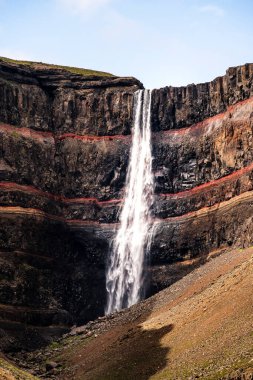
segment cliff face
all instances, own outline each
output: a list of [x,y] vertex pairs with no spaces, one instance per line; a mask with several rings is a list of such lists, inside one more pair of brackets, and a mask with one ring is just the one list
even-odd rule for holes
[[[103,313],[105,300],[105,260],[108,250],[107,225],[97,237],[96,229],[100,222],[109,222],[116,217],[114,205],[120,202],[102,202],[118,196],[124,184],[130,137],[124,138],[124,134],[129,134],[133,116],[132,101],[133,93],[142,86],[137,80],[130,78],[80,76],[64,71],[41,66],[33,68],[0,62],[0,211],[1,215],[0,222],[0,328],[12,331],[12,340],[0,339],[3,348],[18,344],[23,347],[40,344],[52,334],[61,333],[70,324],[91,319]],[[34,337],[28,341],[27,335]]]
[[204,120],[209,117],[225,111],[227,107],[234,104],[239,101],[246,99],[253,95],[252,81],[253,69],[253,64],[245,64],[244,66],[232,67],[228,69],[225,76],[219,77],[212,81],[207,83],[197,84],[192,84],[185,87],[167,87],[153,91],[152,121],[154,130],[160,130],[177,129],[187,127]]
[[[85,322],[103,313],[105,298],[105,266],[111,238],[115,229],[123,192],[131,139],[130,135],[133,116],[133,93],[143,85],[133,78],[83,76],[42,66],[32,67],[0,62],[0,265],[0,329],[11,331],[12,341],[7,338],[1,340],[2,348],[7,349],[14,345],[31,346],[27,339],[27,329],[34,345],[41,344],[53,334],[61,333],[69,324]],[[229,69],[226,75],[210,83],[179,88],[167,88],[154,91],[152,100],[153,162],[156,184],[156,199],[153,212],[155,227],[150,266],[152,292],[171,283],[177,276],[176,263],[186,260],[190,262],[189,269],[197,260],[204,260],[211,251],[221,250],[233,245],[241,247],[251,245],[253,240],[252,204],[253,192],[252,133],[253,129],[253,64]]]

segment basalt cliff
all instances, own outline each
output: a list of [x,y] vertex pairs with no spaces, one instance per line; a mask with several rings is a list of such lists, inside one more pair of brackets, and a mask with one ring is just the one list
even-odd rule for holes
[[[131,130],[133,118],[133,93],[144,86],[137,79],[111,76],[81,75],[61,69],[40,65],[28,66],[0,60],[0,297],[0,333],[2,350],[29,349],[45,344],[53,336],[63,334],[70,325],[81,324],[103,315],[105,303],[105,268],[112,238],[117,226],[119,210],[122,201],[131,140]],[[204,263],[209,252],[221,252],[230,248],[243,248],[253,244],[253,63],[228,69],[225,75],[207,83],[176,88],[168,87],[152,91],[152,132],[153,170],[155,175],[154,234],[150,255],[148,295],[168,286],[200,263]]]

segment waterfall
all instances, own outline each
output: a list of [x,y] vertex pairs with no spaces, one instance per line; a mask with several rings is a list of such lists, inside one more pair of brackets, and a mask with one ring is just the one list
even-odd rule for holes
[[106,310],[106,314],[121,310],[122,308],[129,307],[140,300],[143,286],[143,269],[147,252],[148,254],[152,234],[150,210],[153,202],[154,184],[152,169],[151,138],[151,90],[139,90],[134,95],[134,124],[132,134],[132,143],[127,174],[124,201],[121,209],[120,218],[120,224],[112,244],[112,249],[106,275],[107,303]]

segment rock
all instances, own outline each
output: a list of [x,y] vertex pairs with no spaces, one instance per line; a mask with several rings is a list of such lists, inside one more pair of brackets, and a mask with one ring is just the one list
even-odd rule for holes
[[253,368],[244,369],[242,368],[233,372],[225,377],[224,376],[224,380],[252,380],[253,378]]
[[[152,128],[156,131],[185,128],[222,112],[226,111],[227,107],[247,98],[253,96],[253,90],[251,86],[253,75],[253,64],[245,64],[244,66],[232,67],[228,69],[225,76],[219,77],[208,83],[196,84],[192,84],[182,87],[173,87],[171,86],[155,90],[152,95]],[[231,77],[231,72],[234,75]]]
[[48,361],[46,364],[46,371],[50,371],[60,366],[59,365],[59,364],[53,361]]
[[[131,128],[133,120],[133,93],[144,86],[134,78],[85,77],[64,71],[41,66],[34,68],[0,61],[0,142],[1,146],[0,169],[0,296],[0,349],[7,350],[32,349],[46,344],[69,331],[71,326],[77,326],[103,315],[106,298],[105,281],[105,269],[123,195],[131,140]],[[247,100],[253,95],[253,64],[249,64],[235,68],[230,68],[224,77],[220,77],[209,83],[178,88],[169,87],[153,91],[152,97],[152,144],[156,194],[153,210],[155,227],[147,276],[150,284],[147,294],[151,294],[171,284],[205,260],[210,252],[236,246],[245,247],[253,244],[253,198],[252,99]],[[91,324],[75,328],[66,337],[82,334],[87,337],[93,335],[97,325]],[[105,321],[115,318],[109,315]]]

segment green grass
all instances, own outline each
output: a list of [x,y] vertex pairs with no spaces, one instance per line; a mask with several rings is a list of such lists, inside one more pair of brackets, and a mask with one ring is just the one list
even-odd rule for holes
[[0,359],[0,379],[2,375],[5,380],[5,374],[1,373],[1,369],[4,370],[8,371],[7,373],[11,375],[17,380],[38,380],[38,378],[18,368],[1,358]]
[[94,76],[112,77],[113,75],[109,73],[105,72],[87,69],[72,67],[50,64],[39,62],[16,60],[4,57],[0,57],[0,61],[26,66],[35,67],[39,65],[45,67],[43,68],[48,68],[65,70],[74,74],[85,76],[96,75]]

